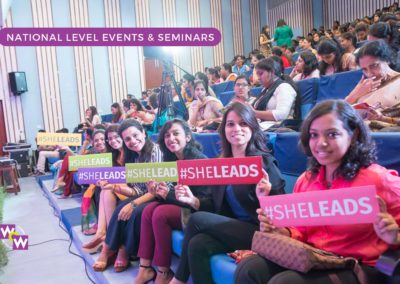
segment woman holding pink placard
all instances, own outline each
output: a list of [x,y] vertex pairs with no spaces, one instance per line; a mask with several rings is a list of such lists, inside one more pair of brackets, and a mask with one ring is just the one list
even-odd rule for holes
[[[380,255],[393,245],[398,246],[400,242],[399,226],[400,220],[400,179],[397,172],[375,164],[376,156],[374,144],[362,119],[354,109],[346,102],[339,100],[329,100],[318,104],[311,112],[303,123],[300,138],[302,147],[306,155],[310,157],[308,170],[299,177],[294,188],[294,193],[324,190],[337,190],[344,188],[375,185],[377,192],[380,211],[373,224],[314,226],[277,228],[261,209],[257,210],[260,223],[260,231],[284,235],[308,244],[316,248],[344,257],[352,257],[360,261],[362,269],[371,283],[385,283],[383,275],[374,267]],[[349,269],[312,270],[306,274],[287,269],[259,256],[250,256],[240,263],[236,271],[235,278],[235,283],[332,283],[331,279],[335,278],[343,283],[359,283],[355,274]]]

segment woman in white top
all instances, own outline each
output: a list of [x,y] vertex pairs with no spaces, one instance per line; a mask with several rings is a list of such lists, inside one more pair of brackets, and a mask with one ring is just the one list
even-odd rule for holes
[[97,109],[95,106],[91,106],[87,109],[86,110],[86,116],[85,121],[86,127],[94,128],[92,127],[96,126],[94,125],[101,124],[101,119],[97,111]]
[[278,63],[271,58],[267,58],[260,61],[255,68],[260,82],[264,88],[257,100],[253,103],[253,107],[255,110],[256,116],[261,122],[261,126],[264,130],[267,129],[278,122],[288,118],[290,116],[295,100],[297,94],[294,88],[287,82],[280,78],[281,68]]

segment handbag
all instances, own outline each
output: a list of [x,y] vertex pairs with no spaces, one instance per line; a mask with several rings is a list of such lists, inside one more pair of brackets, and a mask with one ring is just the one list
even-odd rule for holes
[[326,251],[315,248],[305,243],[283,235],[270,233],[260,232],[256,231],[253,237],[252,244],[252,250],[261,256],[285,268],[301,272],[306,273],[313,269],[321,270],[336,269],[348,269],[353,270],[360,284],[367,284],[368,282],[367,277],[356,259],[351,257],[342,257]]

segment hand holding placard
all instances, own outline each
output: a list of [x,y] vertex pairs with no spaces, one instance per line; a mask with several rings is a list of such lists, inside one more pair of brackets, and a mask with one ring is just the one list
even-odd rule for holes
[[267,172],[263,169],[262,170],[263,176],[256,186],[256,192],[257,196],[268,196],[271,190],[271,184],[269,181],[269,177]]
[[374,228],[377,235],[388,244],[397,244],[400,242],[399,235],[399,226],[393,216],[387,212],[387,208],[385,202],[381,197],[377,196],[379,207],[379,211],[377,220],[374,224]]
[[161,182],[157,185],[156,190],[156,195],[164,199],[165,200],[169,191],[169,189],[166,183],[165,182]]
[[196,205],[196,201],[197,199],[193,194],[188,186],[179,184],[175,186],[175,191],[176,199],[181,202],[189,205],[196,209],[198,209]]
[[334,225],[357,224],[368,223],[370,224],[375,223],[379,208],[376,198],[376,190],[374,185],[369,186],[364,186],[326,190],[310,191],[284,195],[266,196],[258,196],[261,207],[265,212],[266,216],[270,218],[274,225],[278,227],[295,226],[315,226]]

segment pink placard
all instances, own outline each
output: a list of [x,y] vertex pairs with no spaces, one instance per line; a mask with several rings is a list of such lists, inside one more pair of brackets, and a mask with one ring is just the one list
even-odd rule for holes
[[274,225],[278,227],[297,226],[311,226],[334,225],[372,223],[376,220],[379,207],[376,197],[376,187],[372,185],[366,186],[328,190],[323,190],[274,196],[260,196],[259,199],[261,207],[272,220]]

